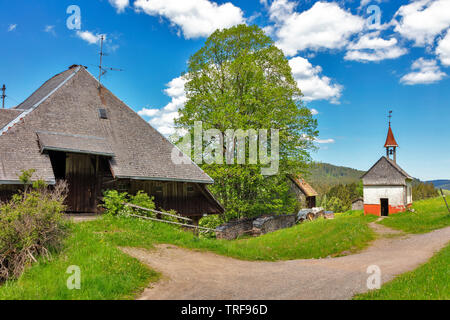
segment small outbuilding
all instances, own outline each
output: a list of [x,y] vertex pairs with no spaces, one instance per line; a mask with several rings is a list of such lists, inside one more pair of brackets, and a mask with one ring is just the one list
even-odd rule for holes
[[362,198],[358,198],[354,200],[353,199],[352,206],[352,210],[364,210],[364,199]]
[[386,156],[381,157],[362,177],[364,189],[364,213],[380,216],[387,216],[395,213],[402,212],[412,205],[412,184],[413,178],[407,173],[397,164],[396,151],[398,145],[394,137],[391,127],[391,123],[389,122],[388,136],[384,147],[386,148]]
[[318,194],[301,176],[297,175],[298,176],[290,176],[291,184],[291,192],[294,194],[298,201],[300,208],[312,208],[316,207],[316,198]]

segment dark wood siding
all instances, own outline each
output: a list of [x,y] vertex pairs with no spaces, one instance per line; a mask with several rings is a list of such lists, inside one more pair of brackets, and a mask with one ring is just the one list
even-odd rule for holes
[[69,193],[67,200],[68,212],[83,213],[92,213],[97,211],[97,199],[98,195],[97,184],[97,156],[74,154],[68,153],[66,159],[66,179],[69,185]]

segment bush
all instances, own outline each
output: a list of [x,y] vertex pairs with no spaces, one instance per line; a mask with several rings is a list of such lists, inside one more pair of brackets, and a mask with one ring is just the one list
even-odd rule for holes
[[139,191],[136,195],[130,195],[126,192],[120,193],[115,190],[108,190],[104,192],[104,199],[103,197],[104,204],[101,206],[106,209],[105,214],[114,216],[121,215],[125,215],[138,212],[139,215],[150,216],[155,216],[152,213],[144,210],[133,209],[128,207],[125,207],[125,203],[133,204],[144,208],[151,209],[155,209],[154,198],[149,196],[145,193],[143,191]]
[[[19,277],[27,265],[33,262],[36,262],[39,257],[50,258],[50,251],[59,249],[66,234],[68,221],[63,216],[65,208],[64,203],[68,190],[66,182],[61,182],[49,189],[42,180],[33,183],[31,188],[27,186],[26,191],[16,194],[10,201],[0,205],[0,282]],[[28,176],[23,179],[29,179]]]

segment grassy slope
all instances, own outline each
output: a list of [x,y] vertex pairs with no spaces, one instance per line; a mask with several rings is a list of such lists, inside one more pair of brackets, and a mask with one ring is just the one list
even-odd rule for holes
[[[417,269],[399,276],[392,281],[382,286],[380,290],[372,291],[368,293],[356,296],[355,299],[365,299],[369,300],[378,299],[388,300],[403,299],[450,299],[450,244],[429,261]],[[382,221],[381,223],[389,227],[399,229],[409,233],[422,233],[445,227],[450,226],[450,216],[442,198],[435,198],[426,200],[419,201],[414,204],[415,213],[407,213],[394,215],[389,218]]]
[[[442,197],[418,201],[413,204],[414,213],[408,212],[396,214],[389,217],[389,219],[385,219],[380,222],[383,225],[409,233],[425,233],[430,231],[448,226],[450,226],[450,215],[448,212]],[[450,201],[450,197],[447,197],[447,201]]]
[[[72,236],[68,238],[65,250],[48,263],[40,262],[27,270],[19,280],[9,282],[0,288],[0,299],[123,299],[132,298],[150,282],[157,279],[159,275],[140,264],[137,260],[122,253],[116,246],[125,246],[151,248],[157,243],[169,243],[185,247],[212,251],[237,258],[253,260],[275,260],[324,257],[338,254],[345,251],[363,248],[375,236],[366,223],[374,220],[374,217],[365,217],[355,214],[345,214],[334,220],[318,220],[255,238],[232,241],[205,239],[200,239],[189,233],[164,224],[128,219],[105,218],[95,221],[74,225]],[[81,267],[82,279],[81,290],[67,290],[66,285],[67,276],[66,270],[69,265],[77,265]]]

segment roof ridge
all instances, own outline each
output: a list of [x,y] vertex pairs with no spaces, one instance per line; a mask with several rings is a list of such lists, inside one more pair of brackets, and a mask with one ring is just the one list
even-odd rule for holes
[[[73,77],[81,68],[81,66],[78,66],[76,70],[65,79],[54,89],[49,93],[30,108],[22,112],[14,119],[7,124],[2,128],[0,130],[0,137],[16,124],[18,123],[26,116],[34,110],[42,103],[46,100],[52,95]],[[58,75],[62,74],[60,73],[51,78],[52,79]],[[49,81],[50,79],[43,84],[43,85]]]

